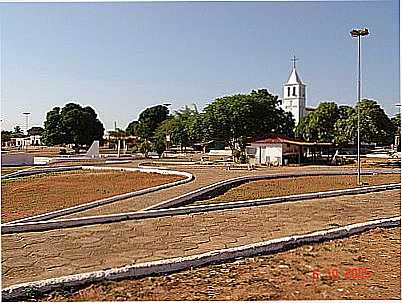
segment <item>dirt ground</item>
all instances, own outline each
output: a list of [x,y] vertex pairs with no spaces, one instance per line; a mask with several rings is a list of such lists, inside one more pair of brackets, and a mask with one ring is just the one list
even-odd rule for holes
[[[12,153],[19,153],[21,152],[28,153],[34,156],[40,156],[44,157],[59,156],[60,154],[60,150],[63,147],[55,147],[35,146],[31,146],[27,148],[29,149],[24,148],[20,149],[14,147],[10,149],[7,150]],[[73,151],[72,149],[68,148],[64,148],[62,149],[66,149],[69,152]]]
[[47,166],[53,167],[70,166],[89,165],[96,165],[105,164],[105,160],[101,160],[92,159],[88,160],[72,161],[64,161],[52,163],[48,163],[50,164]]
[[[353,188],[357,187],[356,182],[356,176],[345,176],[318,176],[298,177],[279,179],[255,181],[238,186],[229,190],[224,194],[208,200],[197,201],[190,205],[207,204],[214,203],[266,198],[322,191],[327,191],[331,190]],[[383,174],[375,175],[362,176],[362,181],[368,185],[376,185],[394,183],[398,183],[402,180],[399,174],[387,175]]]
[[105,171],[72,171],[74,172],[55,173],[42,175],[38,175],[12,180],[2,180],[1,193],[2,193],[1,214],[1,221],[6,222],[78,205],[99,199],[142,189],[176,181],[182,179],[182,177],[169,175],[164,175],[152,173]]
[[14,166],[12,167],[1,167],[1,174],[3,175],[7,174],[20,170],[26,169],[33,168],[33,166]]
[[94,284],[78,290],[59,290],[38,299],[49,301],[65,301],[166,300],[279,300],[378,299],[400,299],[400,228],[378,229],[347,238],[313,245],[306,245],[281,253],[237,260],[232,262],[191,269],[174,274]]

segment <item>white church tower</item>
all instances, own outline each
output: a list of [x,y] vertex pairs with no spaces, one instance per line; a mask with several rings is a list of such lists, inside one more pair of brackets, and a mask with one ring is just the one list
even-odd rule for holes
[[282,109],[287,112],[291,112],[295,120],[295,125],[297,126],[302,117],[306,115],[305,83],[303,84],[296,70],[296,62],[298,59],[294,56],[292,60],[293,62],[293,68],[289,78],[286,84],[284,84],[284,91],[282,105]]

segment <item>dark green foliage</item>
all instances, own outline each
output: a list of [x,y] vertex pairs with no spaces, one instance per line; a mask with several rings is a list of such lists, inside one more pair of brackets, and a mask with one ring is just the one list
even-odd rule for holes
[[67,103],[62,110],[57,106],[47,113],[46,120],[44,124],[45,128],[43,135],[43,140],[46,145],[67,144],[75,144],[76,146],[85,145],[90,145],[95,140],[102,140],[104,131],[103,125],[99,120],[94,110],[90,106],[82,107],[81,105],[73,103]]
[[140,113],[138,121],[137,120],[130,122],[126,129],[127,134],[139,137],[141,139],[139,145],[135,148],[146,155],[151,151],[156,151],[160,156],[166,148],[165,141],[165,135],[157,129],[169,118],[169,109],[164,105],[157,105],[146,109]]
[[54,107],[52,110],[47,113],[45,122],[44,123],[44,131],[42,135],[42,141],[44,144],[49,146],[61,144],[63,143],[64,131],[62,124],[61,118],[60,109],[59,107]]
[[182,149],[202,140],[202,133],[200,115],[196,109],[192,109],[186,106],[183,110],[178,111],[172,116],[167,119],[160,125],[156,131],[156,136],[161,140],[166,140],[166,136],[170,136],[170,144],[178,146]]
[[13,133],[13,137],[23,137],[24,135],[24,134],[20,126],[16,126],[14,129]]
[[1,133],[1,140],[2,142],[6,142],[10,141],[12,136],[13,136],[13,132],[11,131],[2,130]]
[[205,112],[203,116],[203,125],[205,132],[205,137],[208,139],[219,140],[223,141],[233,149],[237,146],[243,150],[245,146],[247,138],[252,137],[260,137],[274,134],[292,136],[293,134],[294,121],[290,113],[285,113],[279,106],[278,97],[271,95],[265,88],[257,91],[253,90],[250,94],[244,95],[241,94],[219,98],[205,108]]
[[391,119],[391,123],[392,121],[395,130],[397,134],[399,134],[401,129],[401,116],[399,112],[398,114],[397,114],[393,117]]
[[28,130],[28,135],[32,136],[37,135],[42,135],[42,134],[44,131],[45,130],[41,127],[33,127]]
[[363,99],[355,108],[347,106],[338,106],[332,102],[322,102],[315,111],[305,116],[300,122],[296,130],[296,135],[308,141],[329,142],[334,142],[341,145],[357,142],[357,106],[360,110],[360,126],[361,142],[385,145],[392,143],[395,131],[395,125],[376,101],[373,100]]
[[335,124],[340,116],[340,110],[335,102],[322,102],[317,108],[314,112],[308,113],[299,123],[296,129],[296,136],[302,138],[307,141],[328,142],[334,141],[335,137]]
[[126,129],[126,133],[129,135],[135,136],[139,136],[139,121],[135,121],[137,120],[130,122]]
[[141,112],[139,116],[137,130],[138,128],[138,133],[141,138],[148,139],[154,136],[156,130],[160,125],[163,121],[167,119],[169,114],[169,111],[167,107],[163,105],[159,105],[150,107]]

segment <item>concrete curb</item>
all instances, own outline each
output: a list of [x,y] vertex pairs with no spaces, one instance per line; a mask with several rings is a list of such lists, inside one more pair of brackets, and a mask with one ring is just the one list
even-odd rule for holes
[[[331,175],[353,175],[357,174],[353,171],[344,172],[338,171],[339,172],[329,171],[319,171],[315,172],[313,171],[311,172],[299,172],[279,173],[267,175],[263,175],[255,176],[257,175],[244,176],[226,180],[207,186],[185,194],[162,202],[151,206],[144,209],[144,211],[152,210],[157,209],[164,209],[182,205],[187,204],[200,199],[202,197],[212,193],[226,187],[234,187],[242,184],[247,182],[261,180],[284,178],[295,177],[310,176]],[[378,171],[372,170],[368,170],[361,173],[365,175],[376,173],[379,173]],[[380,173],[386,174],[392,174],[398,172],[389,171]]]
[[181,270],[234,259],[254,256],[260,254],[272,254],[306,244],[317,243],[332,240],[357,234],[379,227],[396,227],[401,225],[401,217],[395,217],[348,225],[341,227],[331,229],[312,232],[307,234],[284,237],[228,249],[216,250],[201,254],[130,265],[122,267],[79,274],[44,280],[13,285],[2,290],[2,300],[13,300],[25,297],[32,293],[36,295],[54,290],[58,288],[69,287],[75,287],[107,280],[112,280],[128,278],[135,278],[158,274],[175,272]]
[[176,186],[187,183],[193,180],[194,176],[190,173],[170,170],[169,171],[156,169],[142,168],[107,167],[91,166],[80,166],[79,168],[75,167],[71,167],[67,170],[77,169],[86,170],[112,170],[136,172],[165,174],[183,176],[185,177],[185,179],[149,188],[114,196],[98,200],[84,204],[59,210],[39,215],[16,220],[2,224],[2,227],[19,223],[43,221],[78,212],[103,205],[115,202],[137,196]]
[[27,232],[36,232],[57,229],[77,227],[96,224],[101,224],[132,220],[136,220],[169,216],[186,215],[203,212],[226,210],[244,207],[249,207],[289,202],[298,203],[308,199],[324,198],[344,195],[359,194],[388,190],[399,189],[401,184],[390,184],[368,187],[321,192],[262,199],[220,203],[216,204],[210,204],[195,206],[188,206],[164,209],[160,209],[116,214],[59,220],[32,222],[8,224],[1,227],[1,234],[9,234]]
[[39,168],[27,169],[21,170],[1,176],[1,180],[13,179],[15,178],[27,176],[44,173],[61,172],[66,171],[77,170],[81,170],[83,166],[68,166],[64,167],[59,167]]

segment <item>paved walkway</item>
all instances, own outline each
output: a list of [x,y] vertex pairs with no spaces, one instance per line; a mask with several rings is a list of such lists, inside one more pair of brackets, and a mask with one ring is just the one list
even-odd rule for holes
[[[401,280],[400,269],[392,260],[399,260],[401,256],[400,226],[396,228],[379,228],[349,237],[318,244],[306,245],[290,250],[272,255],[256,256],[222,264],[218,264],[189,269],[174,273],[157,276],[102,283],[94,283],[76,291],[55,293],[36,298],[41,301],[92,301],[157,301],[192,300],[196,301],[235,300],[368,300],[382,299],[387,300],[400,300]],[[361,273],[353,273],[353,269],[362,269]]]
[[121,266],[128,264],[201,253],[217,249],[239,246],[293,234],[300,234],[332,227],[400,215],[400,189],[383,192],[306,201],[297,203],[287,203],[256,207],[179,216],[90,226],[37,233],[25,233],[2,236],[2,277],[3,287],[25,282]]
[[[138,211],[161,202],[187,193],[206,186],[225,180],[241,176],[256,175],[265,175],[283,172],[330,171],[355,171],[354,167],[330,167],[318,166],[300,167],[260,168],[254,171],[242,170],[225,170],[222,168],[191,168],[188,166],[182,166],[178,165],[170,167],[176,170],[190,172],[195,176],[195,180],[189,183],[175,187],[120,201],[84,211],[77,213],[61,217],[59,218],[74,218],[130,212]],[[134,164],[124,164],[120,166],[131,166]]]

